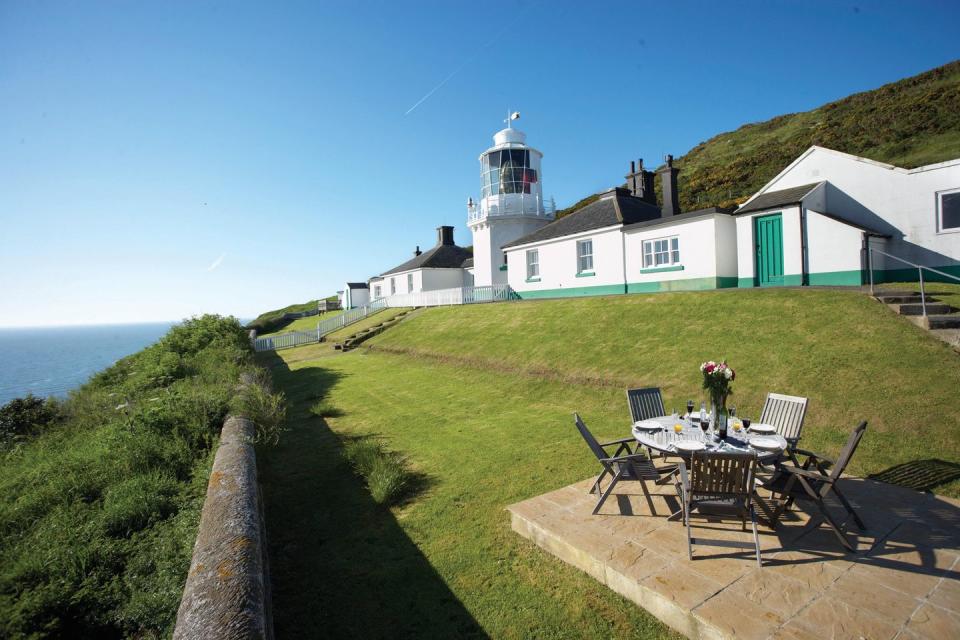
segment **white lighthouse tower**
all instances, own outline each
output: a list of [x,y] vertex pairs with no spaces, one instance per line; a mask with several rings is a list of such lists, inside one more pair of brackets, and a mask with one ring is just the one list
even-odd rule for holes
[[494,145],[480,155],[482,192],[478,205],[470,198],[468,202],[468,226],[473,233],[474,285],[481,286],[507,283],[506,265],[502,246],[534,231],[552,221],[555,211],[554,205],[545,206],[542,195],[541,152],[525,144],[526,134],[512,127],[512,121],[519,118],[519,112],[513,112],[506,120],[507,127],[494,134]]

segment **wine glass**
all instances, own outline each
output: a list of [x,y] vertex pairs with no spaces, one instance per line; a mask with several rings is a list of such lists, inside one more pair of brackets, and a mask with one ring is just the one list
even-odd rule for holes
[[691,400],[688,400],[686,404],[687,414],[688,420],[692,415],[692,414],[694,407],[694,402],[691,398]]
[[749,429],[749,428],[751,424],[751,420],[748,418],[743,418],[742,421],[743,425],[745,429]]

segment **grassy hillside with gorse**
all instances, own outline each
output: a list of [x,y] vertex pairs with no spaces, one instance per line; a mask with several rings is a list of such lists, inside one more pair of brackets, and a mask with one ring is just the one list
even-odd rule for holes
[[[740,203],[764,185],[811,145],[817,145],[908,168],[960,157],[960,61],[955,61],[924,73],[826,104],[810,111],[783,115],[764,122],[747,124],[734,131],[723,133],[699,144],[674,162],[680,168],[679,191],[682,208],[687,211],[710,206],[730,206]],[[596,198],[591,196],[557,213],[564,216]],[[656,186],[659,198],[660,185],[658,180]]]
[[266,374],[254,364],[245,331],[235,319],[205,316],[185,321],[153,345],[99,373],[63,401],[29,399],[0,407],[0,638],[158,638],[170,636],[188,570],[213,455],[224,417],[231,409],[251,416],[262,426],[274,426],[281,414],[268,412],[275,397],[255,385],[238,394],[241,373]]

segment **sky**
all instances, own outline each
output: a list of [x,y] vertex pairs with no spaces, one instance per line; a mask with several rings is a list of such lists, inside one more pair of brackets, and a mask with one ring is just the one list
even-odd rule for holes
[[465,202],[480,193],[478,155],[490,146],[509,109],[519,111],[528,142],[543,152],[542,188],[561,207],[622,182],[630,160],[642,157],[653,166],[668,152],[678,156],[713,135],[774,116],[803,110],[927,70],[960,57],[960,2],[562,2],[528,0],[471,2],[75,2],[0,0],[0,327],[175,320],[206,312],[250,318],[264,311],[333,294],[347,281],[362,281],[410,258],[414,248],[434,245],[437,225],[454,225],[457,244],[470,245]]

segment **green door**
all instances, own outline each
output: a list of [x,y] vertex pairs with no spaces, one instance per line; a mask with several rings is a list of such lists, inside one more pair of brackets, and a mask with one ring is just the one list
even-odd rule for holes
[[783,249],[782,218],[781,213],[756,217],[754,227],[756,246],[756,278],[759,286],[774,286],[783,284]]

